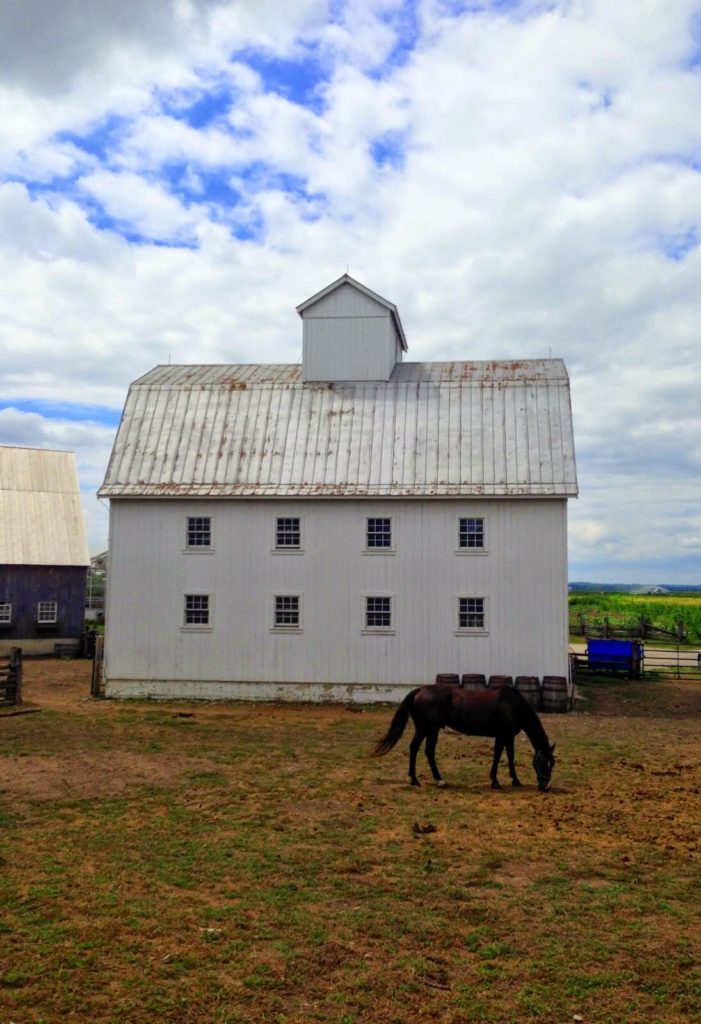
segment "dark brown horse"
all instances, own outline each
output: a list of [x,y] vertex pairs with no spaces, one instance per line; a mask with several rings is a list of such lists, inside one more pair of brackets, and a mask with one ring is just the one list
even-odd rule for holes
[[378,743],[374,752],[378,755],[386,754],[396,745],[403,733],[409,718],[413,720],[415,733],[410,745],[409,760],[409,775],[412,785],[420,785],[416,776],[416,757],[422,742],[426,740],[425,752],[433,777],[440,786],[444,784],[435,760],[435,752],[440,728],[449,727],[468,736],[495,737],[494,754],[491,772],[492,788],[500,788],[497,771],[502,752],[506,749],[512,785],[520,786],[514,763],[514,738],[523,729],[535,750],[533,765],[540,791],[548,791],[555,761],[553,755],[555,744],[551,745],[538,716],[520,692],[509,686],[479,691],[467,691],[453,685],[436,684],[420,687],[411,691],[400,704],[384,737]]

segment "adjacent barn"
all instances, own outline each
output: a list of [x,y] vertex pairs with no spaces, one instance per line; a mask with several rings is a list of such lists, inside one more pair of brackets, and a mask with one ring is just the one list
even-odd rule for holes
[[346,275],[298,306],[303,328],[302,365],[160,365],[131,385],[100,496],[110,499],[110,546],[105,663],[106,693],[111,696],[370,701],[391,700],[442,671],[567,676],[567,502],[577,489],[568,375],[562,360],[408,363],[405,333],[396,306]]
[[54,653],[58,645],[75,646],[83,633],[86,578],[89,556],[74,453],[70,452],[5,446],[0,446],[0,653],[18,645],[27,654]]

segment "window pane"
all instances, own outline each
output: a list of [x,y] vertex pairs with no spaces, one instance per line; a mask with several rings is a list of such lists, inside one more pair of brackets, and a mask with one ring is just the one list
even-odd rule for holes
[[209,595],[185,595],[185,624],[190,625],[205,625],[209,624]]
[[0,603],[0,623],[6,624],[11,622],[11,615],[12,607],[11,603]]
[[300,622],[299,609],[299,595],[284,595],[275,597],[275,608],[274,625],[277,627],[298,627]]
[[300,517],[283,517],[276,520],[276,547],[295,548],[300,548]]
[[459,629],[483,629],[485,621],[484,606],[484,598],[471,598],[461,597],[459,600]]
[[391,598],[383,596],[381,597],[366,597],[366,628],[391,628]]
[[459,525],[459,547],[479,549],[484,547],[484,518],[460,518]]
[[391,548],[391,518],[368,518],[367,523],[367,548]]
[[37,623],[56,623],[57,617],[57,602],[53,601],[41,601],[38,603],[37,614]]
[[188,517],[187,522],[187,547],[207,547],[211,546],[211,517]]

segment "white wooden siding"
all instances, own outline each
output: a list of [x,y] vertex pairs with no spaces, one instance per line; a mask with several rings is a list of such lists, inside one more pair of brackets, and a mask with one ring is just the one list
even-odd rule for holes
[[305,318],[303,374],[304,380],[309,382],[330,381],[388,381],[394,368],[397,351],[396,337],[389,314],[382,311],[381,315],[347,318]]
[[[566,502],[562,500],[358,500],[281,501],[113,501],[112,506],[106,666],[107,692],[115,697],[130,695],[364,700],[393,699],[410,686],[432,681],[438,671],[567,676]],[[303,622],[300,633],[271,634],[274,594],[302,594]],[[393,634],[364,635],[364,596],[393,594]],[[457,596],[487,597],[487,633],[457,636]],[[276,516],[300,516],[305,553],[285,555],[271,550]],[[488,554],[458,553],[458,516],[484,516],[488,539]],[[211,632],[181,631],[185,593],[211,594]],[[187,515],[212,515],[213,553],[182,552]],[[367,516],[391,516],[394,554],[364,553]]]

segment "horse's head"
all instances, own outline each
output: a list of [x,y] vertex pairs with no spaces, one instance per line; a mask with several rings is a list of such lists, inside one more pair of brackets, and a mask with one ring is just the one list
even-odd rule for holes
[[541,792],[549,791],[552,772],[555,764],[555,760],[553,754],[555,747],[555,743],[541,748],[537,750],[533,759],[533,766],[537,777],[538,787]]

